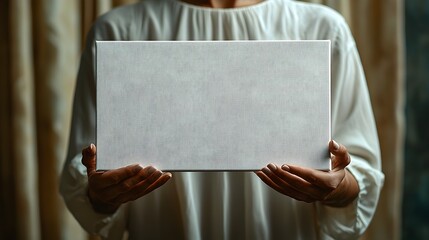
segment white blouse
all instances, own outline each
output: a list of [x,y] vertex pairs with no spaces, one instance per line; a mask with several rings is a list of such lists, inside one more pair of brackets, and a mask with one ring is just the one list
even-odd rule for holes
[[[364,75],[354,40],[344,19],[336,12],[320,5],[284,0],[268,0],[252,6],[230,9],[213,9],[191,5],[175,0],[146,0],[138,3],[117,8],[99,18],[88,35],[87,44],[82,56],[76,87],[69,150],[61,179],[61,193],[70,211],[87,231],[98,234],[107,239],[119,239],[127,230],[131,239],[331,239],[355,239],[363,233],[372,219],[383,183],[384,176],[381,171],[378,138]],[[253,172],[193,172],[173,173],[173,178],[159,189],[133,202],[123,205],[114,215],[105,215],[94,212],[86,195],[87,187],[86,169],[81,163],[81,150],[95,141],[95,111],[94,40],[281,40],[304,40],[326,39],[331,40],[332,50],[332,134],[334,139],[348,148],[352,161],[348,168],[358,182],[360,189],[359,197],[347,207],[335,208],[316,203],[310,204],[297,201],[279,193],[267,186]]]

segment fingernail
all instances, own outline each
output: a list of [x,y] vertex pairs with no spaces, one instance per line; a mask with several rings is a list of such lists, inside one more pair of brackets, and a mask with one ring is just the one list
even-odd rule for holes
[[150,174],[154,173],[157,169],[154,167],[150,167],[147,169],[147,173]]
[[271,163],[269,165],[268,163],[268,168],[273,171],[274,171],[278,168],[277,167],[275,164]]
[[265,166],[262,170],[263,173],[268,174],[270,173],[270,170],[266,167]]
[[142,170],[142,166],[141,166],[138,164],[133,167],[133,172],[136,173],[140,172]]
[[281,168],[285,171],[290,171],[290,169],[288,165],[284,164],[284,166],[283,164]]
[[333,146],[335,151],[339,150],[339,145],[336,141],[332,140]]

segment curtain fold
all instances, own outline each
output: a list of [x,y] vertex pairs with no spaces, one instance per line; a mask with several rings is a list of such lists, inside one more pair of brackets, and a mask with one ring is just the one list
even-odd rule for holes
[[10,152],[9,158],[4,161],[9,161],[11,169],[12,177],[10,180],[14,183],[15,204],[15,224],[16,237],[19,239],[39,239],[40,233],[39,209],[38,206],[39,201],[37,171],[38,167],[37,160],[36,135],[34,92],[34,82],[32,50],[31,21],[31,1],[27,0],[9,1],[9,24],[8,43],[10,47],[9,58],[9,88],[2,91],[9,91],[9,105],[11,112],[2,116],[9,118],[8,125],[9,130]]
[[38,180],[39,204],[42,239],[60,239],[64,231],[63,227],[69,213],[65,210],[63,202],[58,193],[59,186],[58,177],[65,154],[67,146],[70,121],[71,116],[70,111],[79,54],[79,46],[78,37],[80,33],[78,27],[78,3],[74,1],[40,0],[32,0],[32,27],[33,39],[32,44],[34,56],[33,70],[35,86],[34,97],[36,113],[37,145]]
[[376,213],[364,239],[401,239],[401,216],[404,142],[404,102],[405,96],[404,36],[404,9],[402,0],[375,1],[371,0],[350,1],[346,0],[341,1],[335,0],[309,0],[327,5],[339,11],[347,20],[355,37],[366,75],[379,135],[382,159],[382,168],[386,178]]
[[10,48],[8,47],[9,37],[9,3],[6,1],[0,1],[0,22],[5,24],[0,27],[0,36],[4,36],[0,40],[0,190],[0,236],[11,236],[16,230],[15,226],[16,218],[15,210],[16,212],[15,196],[14,192],[15,186],[13,179],[13,165],[10,159],[12,159],[11,146],[12,146],[10,137],[11,133],[10,129],[11,123],[11,118],[9,117],[11,112],[10,95],[9,91],[10,87],[9,78],[10,72],[9,65]]
[[[366,74],[378,131],[382,156],[383,170],[386,178],[375,217],[366,235],[367,239],[401,239],[401,216],[404,146],[404,132],[405,118],[404,114],[405,100],[404,21],[403,1],[392,0],[382,1],[361,0],[352,4],[354,11],[352,16],[354,20],[352,26],[361,55]],[[366,13],[366,18],[362,18],[362,13]]]
[[[0,60],[0,164],[1,170],[0,239],[87,239],[88,237],[66,209],[58,192],[59,175],[63,164],[67,148],[73,93],[80,54],[86,35],[96,17],[112,8],[138,0],[70,0],[66,1],[48,0],[6,0],[0,2]],[[367,239],[399,239],[400,235],[403,138],[404,61],[403,46],[403,0],[362,0],[358,1],[344,0],[308,0],[307,2],[321,3],[337,9],[348,21],[356,40],[365,70],[379,133],[383,162],[383,170],[386,176],[386,180],[376,215],[365,237]]]

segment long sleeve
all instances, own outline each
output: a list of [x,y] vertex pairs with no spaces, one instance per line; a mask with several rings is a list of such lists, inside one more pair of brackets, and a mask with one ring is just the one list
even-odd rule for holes
[[334,139],[347,147],[351,157],[351,163],[347,168],[357,180],[360,190],[358,197],[353,203],[344,208],[332,208],[318,203],[318,215],[322,239],[356,239],[364,233],[374,214],[384,180],[384,176],[381,170],[379,143],[369,95],[367,88],[365,77],[355,43],[347,26],[344,22],[339,29],[333,46],[332,59],[332,134]]
[[93,31],[90,31],[87,44],[82,56],[78,75],[75,93],[73,109],[73,116],[67,157],[61,177],[60,186],[60,191],[68,208],[84,229],[90,233],[99,235],[107,239],[120,239],[125,230],[126,220],[126,206],[122,206],[112,215],[106,215],[100,214],[94,211],[87,195],[88,184],[87,179],[86,168],[81,162],[81,151],[91,143],[95,143],[95,122],[96,112],[94,68],[94,36]]
[[[364,74],[354,40],[343,18],[332,10],[319,5],[285,0],[268,0],[254,6],[234,9],[211,9],[198,7],[175,0],[145,0],[136,4],[117,8],[98,20],[90,33],[81,61],[76,89],[69,149],[61,180],[61,193],[70,211],[86,230],[108,239],[120,239],[124,231],[128,229],[130,238],[158,239],[162,238],[191,239],[219,239],[219,235],[226,239],[273,239],[315,239],[318,233],[322,239],[357,239],[367,228],[375,211],[384,177],[381,171],[378,137]],[[175,173],[173,178],[168,184],[146,196],[123,206],[114,215],[103,215],[95,213],[87,197],[87,184],[86,169],[81,163],[81,149],[95,142],[95,119],[96,113],[94,67],[94,39],[101,40],[317,40],[332,40],[332,135],[335,140],[348,148],[352,161],[348,168],[358,182],[360,190],[358,198],[346,208],[334,208],[316,203],[316,211],[312,211],[314,205],[293,200],[270,189],[255,176],[248,173]],[[312,230],[307,227],[314,221],[319,225]]]

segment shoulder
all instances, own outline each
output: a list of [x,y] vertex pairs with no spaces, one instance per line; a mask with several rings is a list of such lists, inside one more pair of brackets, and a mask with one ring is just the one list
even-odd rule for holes
[[290,1],[290,6],[296,13],[313,21],[322,21],[325,23],[334,24],[339,22],[343,22],[344,20],[343,16],[335,10],[325,5],[320,4],[316,3],[312,3],[297,1]]
[[331,8],[324,5],[314,3],[310,3],[295,1],[289,1],[290,5],[289,7],[302,21],[306,23],[307,26],[315,25],[320,28],[332,30],[338,29],[336,28],[347,26],[347,24],[343,16],[335,10]]
[[317,39],[326,40],[331,40],[333,47],[340,47],[340,45],[347,44],[354,41],[348,25],[343,16],[335,10],[329,7],[319,4],[296,1],[290,1],[283,1],[286,11],[290,11],[290,14],[295,16],[295,20],[294,25],[298,27],[299,32],[302,34],[301,39],[319,40]]
[[137,28],[144,22],[157,15],[158,12],[165,8],[165,1],[145,0],[133,4],[129,4],[115,8],[97,18],[92,27],[92,30],[95,40],[132,40]]

